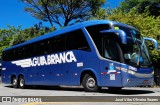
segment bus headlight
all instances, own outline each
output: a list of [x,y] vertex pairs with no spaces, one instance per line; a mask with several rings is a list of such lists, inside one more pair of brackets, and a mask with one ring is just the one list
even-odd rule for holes
[[134,75],[135,75],[135,72],[130,70],[128,70],[128,73]]

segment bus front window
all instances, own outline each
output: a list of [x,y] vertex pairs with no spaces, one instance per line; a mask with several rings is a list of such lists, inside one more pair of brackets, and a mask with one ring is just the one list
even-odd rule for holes
[[126,63],[133,66],[146,67],[147,67],[151,66],[151,62],[149,58],[148,50],[144,41],[139,32],[135,29],[127,27],[123,27],[119,26],[121,27],[117,26],[120,27],[118,28],[124,31],[125,33],[126,31],[127,37],[127,44],[125,45],[123,45],[123,50]]
[[[136,40],[138,41],[134,42],[132,41],[127,43],[127,45],[125,45],[124,50],[125,54],[123,55],[128,59],[125,59],[128,64],[135,66],[141,66],[145,67],[145,66],[147,67],[151,65],[151,63],[149,57],[148,51],[146,45],[141,43],[141,41]],[[126,57],[126,55],[128,56],[130,57]]]

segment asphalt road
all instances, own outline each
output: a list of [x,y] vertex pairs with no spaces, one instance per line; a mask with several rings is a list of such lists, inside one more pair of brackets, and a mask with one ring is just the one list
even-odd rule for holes
[[[11,105],[9,104],[16,105],[63,105],[101,105],[99,104],[107,105],[115,105],[113,104],[120,105],[148,105],[152,104],[153,105],[159,105],[160,103],[160,88],[124,88],[120,91],[110,91],[106,88],[104,88],[99,92],[85,92],[83,88],[81,87],[47,87],[41,86],[33,87],[29,87],[25,89],[15,89],[10,85],[8,85],[0,83],[0,101],[3,101],[2,100],[2,98],[11,98],[12,101],[15,101],[13,102],[7,102],[6,99],[2,102],[0,102],[0,105]],[[148,103],[148,98],[153,99],[154,99],[153,102],[149,102]],[[127,97],[129,100],[129,98],[132,100],[126,101]],[[141,100],[142,98],[147,99],[147,101],[145,100]],[[27,99],[31,100],[29,102],[24,100],[29,100]],[[118,102],[115,101],[117,98]],[[35,99],[35,102],[32,101]],[[159,102],[156,101],[158,100]]]

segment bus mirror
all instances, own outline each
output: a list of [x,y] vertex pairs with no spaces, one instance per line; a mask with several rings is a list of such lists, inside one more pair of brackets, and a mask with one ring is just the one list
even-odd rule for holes
[[121,38],[121,42],[124,44],[127,44],[127,37],[126,33],[122,30],[110,29],[108,30],[104,30],[99,32],[102,33],[114,33],[120,37]]
[[144,37],[144,39],[143,37],[144,41],[148,41],[147,40],[152,42],[153,43],[156,50],[158,50],[158,43],[155,39],[151,38]]

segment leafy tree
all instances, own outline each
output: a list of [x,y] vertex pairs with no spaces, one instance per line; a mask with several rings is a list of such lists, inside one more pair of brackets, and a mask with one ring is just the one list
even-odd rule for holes
[[54,28],[50,28],[42,26],[42,23],[38,23],[40,24],[35,24],[34,26],[23,30],[23,28],[22,30],[20,25],[18,28],[16,28],[13,26],[8,26],[9,29],[8,30],[4,29],[0,29],[0,58],[2,54],[2,52],[3,50],[8,47],[14,45],[21,43],[30,39],[38,36],[43,35],[46,33],[53,31],[54,31]]
[[0,59],[1,57],[2,52],[5,48],[9,47],[11,39],[11,37],[13,33],[13,31],[11,30],[0,29]]
[[[101,6],[107,1],[105,0],[20,0],[28,5],[25,7],[25,11],[29,12],[32,15],[37,18],[44,21],[49,21],[52,27],[54,22],[56,24],[59,26],[63,27],[74,23],[80,21],[86,20],[92,16],[94,16],[97,11],[100,7]],[[54,26],[56,26],[55,24]]]
[[139,13],[144,13],[145,11],[149,11],[149,15],[155,16],[156,17],[160,16],[160,0],[125,0],[120,4],[122,5],[118,8],[124,12],[129,12],[132,8],[136,8]]
[[17,28],[17,29],[13,27],[10,27],[11,30],[14,31],[14,34],[12,34],[12,40],[10,40],[10,45],[9,43],[10,46],[18,44],[26,41],[30,39],[38,36],[43,35],[46,33],[53,31],[55,29],[51,29],[47,27],[42,26],[42,25],[41,21],[39,24],[35,24],[34,27],[32,27],[22,30],[21,27]]

